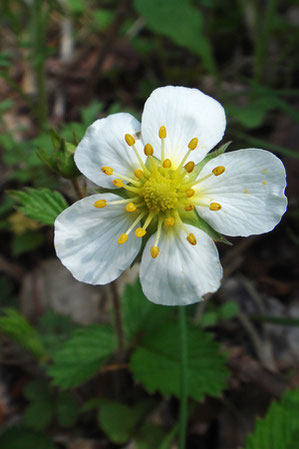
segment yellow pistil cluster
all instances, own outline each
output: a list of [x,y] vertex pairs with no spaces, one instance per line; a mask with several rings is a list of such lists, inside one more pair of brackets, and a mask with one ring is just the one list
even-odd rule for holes
[[141,239],[147,232],[147,228],[152,224],[157,229],[155,242],[151,249],[151,256],[155,259],[159,254],[159,241],[162,230],[166,232],[173,227],[182,227],[187,234],[186,239],[192,246],[197,244],[194,234],[188,232],[181,218],[182,213],[194,211],[195,206],[208,207],[212,212],[221,210],[221,205],[213,200],[209,203],[204,202],[200,196],[200,189],[193,189],[196,185],[211,176],[218,176],[224,173],[226,167],[216,166],[207,176],[197,179],[194,175],[195,162],[187,160],[192,152],[198,148],[198,138],[194,137],[190,141],[185,155],[175,168],[171,159],[165,157],[165,140],[167,136],[166,126],[161,126],[157,133],[161,141],[161,160],[154,158],[154,149],[149,142],[144,147],[144,153],[147,157],[147,162],[143,161],[135,145],[135,138],[127,133],[124,138],[128,146],[134,151],[139,167],[134,170],[132,178],[121,175],[115,172],[112,167],[101,167],[102,172],[109,176],[114,175],[115,177],[112,181],[113,185],[126,190],[128,198],[109,202],[103,199],[96,201],[93,206],[100,209],[108,205],[124,204],[125,212],[133,214],[134,220],[129,228],[117,238],[120,245],[126,242],[131,231],[139,224],[143,225],[135,230],[135,236]]

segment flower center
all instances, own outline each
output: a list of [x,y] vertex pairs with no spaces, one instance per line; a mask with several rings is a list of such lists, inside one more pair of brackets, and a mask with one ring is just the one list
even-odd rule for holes
[[195,165],[193,161],[187,162],[189,156],[198,146],[198,138],[192,138],[188,145],[188,150],[177,167],[173,168],[171,159],[165,157],[165,140],[167,136],[166,128],[161,126],[158,134],[161,141],[161,161],[153,157],[154,150],[151,144],[147,143],[144,147],[144,152],[148,159],[144,162],[135,146],[135,138],[129,134],[124,135],[127,144],[134,151],[139,167],[132,170],[132,177],[127,176],[116,173],[112,167],[101,167],[102,172],[109,176],[118,176],[111,182],[117,187],[127,191],[127,198],[109,202],[103,199],[96,201],[93,206],[100,209],[110,205],[124,205],[126,212],[132,214],[132,223],[126,231],[118,237],[118,242],[121,246],[127,241],[130,233],[135,229],[135,236],[139,238],[143,237],[152,223],[156,226],[156,236],[154,244],[151,249],[151,254],[154,259],[160,254],[158,245],[162,230],[166,231],[175,226],[181,226],[187,235],[186,239],[192,245],[196,245],[196,237],[188,231],[181,218],[181,214],[192,212],[196,205],[209,208],[213,212],[221,209],[221,205],[212,200],[208,202],[201,198],[198,190],[194,189],[197,185],[211,176],[218,176],[224,173],[225,167],[221,166],[215,167],[208,175],[196,180]]
[[160,211],[164,212],[168,209],[173,209],[177,207],[178,199],[178,195],[174,180],[167,178],[159,173],[157,173],[150,177],[145,183],[143,187],[142,192],[144,199],[146,205],[150,211],[157,213]]

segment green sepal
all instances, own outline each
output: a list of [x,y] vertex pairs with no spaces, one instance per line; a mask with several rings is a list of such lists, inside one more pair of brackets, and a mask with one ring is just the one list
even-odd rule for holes
[[221,146],[220,148],[210,153],[200,162],[196,165],[192,175],[196,178],[204,166],[211,160],[217,157],[225,152],[228,147],[231,143],[231,141],[229,141]]
[[56,173],[60,174],[63,178],[72,179],[77,177],[81,174],[78,169],[74,161],[74,155],[76,147],[75,145],[69,142],[66,142],[64,138],[60,137],[58,133],[53,129],[49,131],[53,147],[53,152],[49,154],[39,147],[36,152],[37,156],[51,169]]
[[95,194],[102,194],[109,193],[114,194],[124,199],[128,199],[129,197],[126,190],[122,188],[113,189],[101,187],[98,187],[93,190],[94,195]]
[[226,244],[231,246],[233,244],[226,239],[226,238],[216,231],[204,220],[199,216],[195,209],[192,211],[187,212],[183,210],[181,212],[180,210],[180,215],[183,222],[187,224],[189,224],[196,227],[200,229],[210,236],[214,241],[218,241]]

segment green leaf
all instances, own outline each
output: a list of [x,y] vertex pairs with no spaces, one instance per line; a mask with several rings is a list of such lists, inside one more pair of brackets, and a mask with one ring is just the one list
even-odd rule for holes
[[255,429],[252,435],[248,436],[245,445],[245,449],[299,449],[299,388],[292,390],[288,390],[283,396],[280,402],[273,402],[270,407],[266,416],[264,419],[258,418],[256,421]]
[[79,407],[77,402],[69,393],[65,392],[60,392],[57,397],[56,402],[56,407],[55,409],[58,423],[63,427],[73,427],[77,420],[79,412]]
[[57,449],[56,445],[42,433],[32,430],[20,427],[12,427],[4,431],[0,436],[0,445],[1,449]]
[[116,338],[113,330],[107,326],[90,325],[88,327],[75,330],[72,336],[61,348],[54,352],[53,357],[54,363],[46,369],[53,380],[53,384],[65,389],[75,387],[84,382],[98,372],[107,359],[116,349]]
[[[178,397],[180,396],[180,355],[178,349],[180,346],[180,339],[177,322],[169,322],[158,328],[150,335],[143,340],[140,346],[136,349],[131,358],[130,366],[136,381],[142,382],[146,389],[150,392],[160,391],[163,395],[168,395],[172,394]],[[188,392],[189,396],[196,400],[201,400],[205,394],[213,396],[220,396],[222,391],[226,384],[226,380],[228,371],[224,364],[226,359],[219,351],[219,345],[212,341],[211,335],[196,327],[188,325],[188,364],[187,368],[188,388]]]
[[[165,432],[162,428],[150,423],[146,423],[142,425],[142,426],[134,439],[136,445],[136,449],[162,449],[161,444],[166,436]],[[170,448],[170,443],[168,446],[164,446],[164,449]]]
[[144,335],[156,330],[156,328],[170,318],[173,314],[173,310],[168,307],[155,304],[149,301],[143,294],[139,279],[135,284],[126,286],[122,300],[122,310],[124,331],[128,339],[133,339],[140,333],[144,334]]
[[37,189],[31,188],[27,188],[22,191],[13,190],[9,191],[10,195],[17,199],[22,206],[18,208],[27,216],[42,223],[49,225],[53,225],[56,218],[63,210],[67,208],[67,204],[64,198],[59,192],[50,190],[46,188]]
[[147,413],[152,406],[153,402],[149,400],[138,403],[132,408],[118,402],[106,400],[100,406],[98,416],[100,425],[111,441],[118,444],[126,443],[130,438],[134,432],[137,425],[145,414]]
[[149,28],[156,33],[159,33],[168,37],[176,44],[187,48],[194,53],[200,56],[206,69],[213,73],[217,72],[211,46],[209,41],[204,34],[203,17],[200,10],[194,7],[190,0],[134,0],[135,7],[139,14],[143,15]]
[[45,382],[41,381],[34,381],[26,385],[24,392],[25,397],[31,402],[26,408],[24,414],[24,424],[29,427],[36,430],[44,430],[51,422],[53,418],[53,412],[54,412],[52,400],[51,393],[48,386]]
[[47,355],[44,348],[39,334],[19,312],[13,309],[8,308],[4,310],[5,316],[0,317],[0,331],[8,336],[17,343],[23,348],[39,359],[44,360],[47,358]]

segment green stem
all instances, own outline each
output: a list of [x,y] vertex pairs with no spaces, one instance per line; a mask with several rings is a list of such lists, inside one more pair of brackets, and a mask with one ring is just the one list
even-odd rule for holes
[[38,95],[37,103],[39,122],[40,129],[42,128],[48,117],[48,107],[46,85],[45,60],[46,54],[46,21],[45,21],[42,9],[43,2],[40,0],[34,0],[32,7],[32,53],[37,89],[37,97]]
[[121,309],[120,300],[117,288],[117,284],[115,280],[111,283],[112,297],[114,313],[115,326],[116,330],[118,345],[118,354],[120,358],[122,358],[124,353],[124,336],[122,322]]
[[187,333],[186,310],[182,305],[179,309],[179,318],[180,340],[180,382],[181,386],[180,405],[179,432],[179,449],[185,449],[186,438],[187,416],[187,365],[188,361],[187,346]]
[[254,82],[260,82],[265,61],[266,54],[268,47],[269,40],[274,17],[278,6],[278,0],[268,0],[267,2],[266,9],[263,22],[265,23],[262,30],[257,37],[255,50],[253,71],[254,71]]

